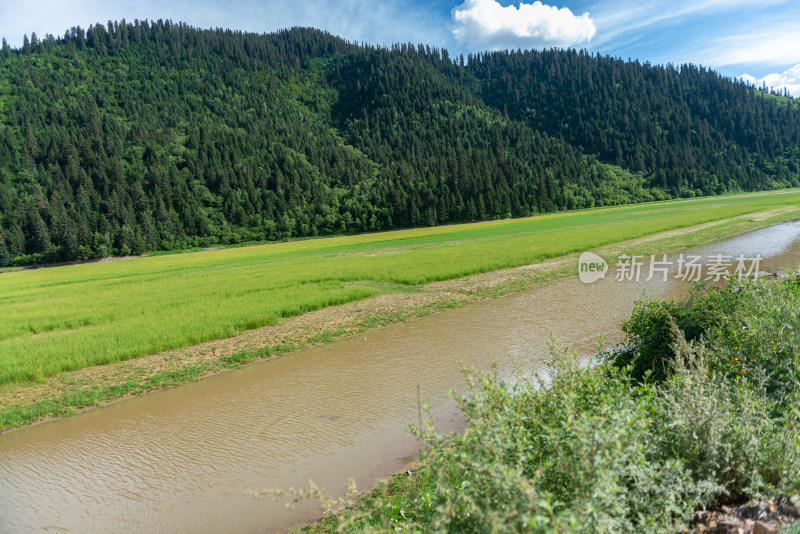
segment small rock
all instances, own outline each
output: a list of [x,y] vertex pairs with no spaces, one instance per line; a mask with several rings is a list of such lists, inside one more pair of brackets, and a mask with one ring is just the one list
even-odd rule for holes
[[744,530],[739,522],[735,521],[720,521],[716,526],[708,531],[719,534],[743,534]]
[[771,523],[767,523],[760,521],[756,521],[753,530],[753,534],[766,534],[770,533],[775,532],[775,527]]
[[706,517],[707,513],[707,512],[703,510],[700,510],[695,512],[695,517],[696,521],[701,522]]

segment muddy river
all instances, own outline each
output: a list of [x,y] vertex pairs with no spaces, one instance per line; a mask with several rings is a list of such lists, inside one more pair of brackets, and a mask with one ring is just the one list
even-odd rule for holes
[[[610,265],[605,279],[585,285],[576,276],[532,290],[376,330],[178,387],[0,436],[0,532],[273,532],[319,516],[318,504],[310,503],[286,509],[285,503],[252,499],[244,491],[305,486],[310,479],[337,495],[350,477],[367,489],[375,479],[402,468],[417,452],[417,442],[407,431],[408,424],[418,420],[418,387],[440,431],[459,428],[463,423],[447,391],[464,391],[461,365],[484,367],[497,363],[499,374],[510,379],[543,369],[551,335],[562,340],[580,353],[590,352],[605,333],[607,345],[619,339],[617,324],[628,316],[636,299],[674,297],[686,293],[688,284],[676,279],[677,257],[673,257],[667,282],[658,274],[647,283],[647,265],[639,281],[615,281],[616,265]],[[760,269],[797,268],[800,223],[787,223],[690,251],[712,259],[715,255],[761,257]]]

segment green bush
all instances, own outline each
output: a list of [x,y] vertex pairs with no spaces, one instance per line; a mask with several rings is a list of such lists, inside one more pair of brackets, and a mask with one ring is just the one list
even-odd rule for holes
[[677,458],[686,466],[695,482],[703,482],[725,488],[716,499],[721,502],[738,502],[759,497],[774,488],[792,484],[800,468],[797,411],[790,411],[777,418],[773,416],[775,409],[763,386],[744,377],[715,371],[714,366],[720,355],[709,351],[705,345],[689,346],[680,332],[676,331],[675,359],[670,376],[653,399],[654,425],[651,431],[660,459]]
[[748,378],[755,384],[763,383],[766,394],[776,401],[788,406],[800,396],[796,386],[800,380],[800,279],[796,277],[777,281],[742,282],[723,288],[698,287],[687,300],[675,302],[637,302],[631,318],[621,326],[626,338],[623,348],[609,357],[617,367],[631,366],[632,378],[642,381],[647,377],[657,383],[668,377],[675,354],[676,332],[671,325],[676,325],[686,341],[694,343],[705,341],[717,356],[709,364],[712,371]]
[[764,282],[748,285],[742,293],[742,302],[730,316],[724,327],[717,332],[713,340],[720,358],[716,363],[717,368],[733,375],[741,375],[756,383],[763,383],[766,394],[781,406],[798,406],[800,375],[800,290],[798,277],[774,282]]
[[631,374],[633,378],[640,381],[648,377],[658,383],[666,378],[674,356],[673,344],[676,340],[672,326],[673,322],[683,334],[686,340],[693,341],[703,338],[719,328],[737,308],[741,303],[744,293],[735,287],[720,289],[699,285],[693,289],[688,298],[682,301],[641,301],[636,304],[630,319],[622,323],[621,329],[626,336],[623,348],[614,354],[613,361],[618,367],[632,366]]

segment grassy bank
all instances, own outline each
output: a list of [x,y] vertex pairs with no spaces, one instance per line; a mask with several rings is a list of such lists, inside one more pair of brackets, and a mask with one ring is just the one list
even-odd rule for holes
[[[693,246],[796,217],[800,196],[796,191],[777,194],[663,203],[553,215],[544,217],[346,237],[14,273],[0,275],[3,291],[6,339],[0,342],[0,360],[5,367],[5,383],[0,383],[0,431],[109,402],[119,398],[198,379],[215,372],[360,331],[522,289],[574,273],[574,259],[564,251],[591,249],[611,258],[614,254],[667,252]],[[536,269],[494,269],[535,262],[551,258]],[[473,272],[484,273],[448,281],[423,283]],[[331,309],[324,306],[367,296],[371,297]],[[194,345],[210,336],[224,339]]]
[[[677,532],[691,527],[696,510],[788,497],[791,521],[800,500],[800,321],[800,278],[699,292],[681,303],[641,304],[624,326],[630,350],[617,355],[598,354],[599,361],[612,363],[585,370],[566,352],[554,347],[553,379],[543,387],[538,381],[509,385],[484,372],[469,372],[470,394],[458,400],[470,423],[462,435],[439,436],[429,428],[418,432],[428,447],[412,476],[398,475],[362,497],[351,496],[335,504],[350,506],[303,530],[310,532]],[[741,527],[753,529],[754,519]]]
[[0,383],[43,379],[63,371],[122,360],[233,335],[312,310],[435,281],[526,264],[674,229],[800,203],[800,192],[766,196],[736,197],[640,205],[512,220],[296,242],[184,255],[146,258],[3,274],[0,278],[0,297],[3,317],[0,323]]

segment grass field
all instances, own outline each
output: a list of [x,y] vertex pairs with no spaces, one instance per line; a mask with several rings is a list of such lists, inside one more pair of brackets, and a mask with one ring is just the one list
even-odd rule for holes
[[775,194],[726,197],[638,205],[547,215],[538,217],[340,237],[60,267],[0,274],[0,384],[41,380],[64,371],[131,358],[229,336],[315,309],[421,284],[530,263],[674,229],[787,206],[800,206],[800,191]]

